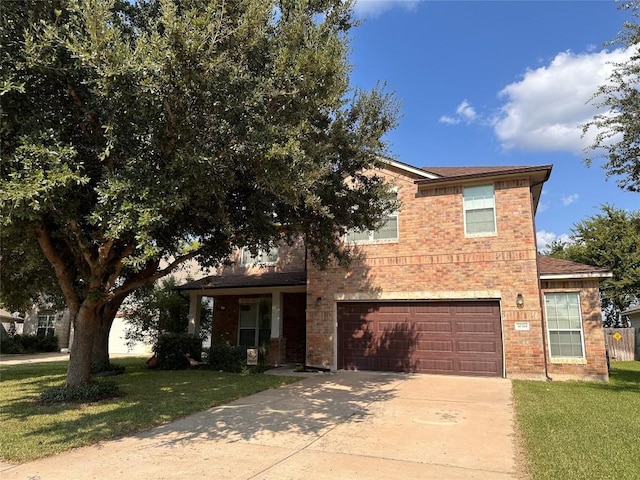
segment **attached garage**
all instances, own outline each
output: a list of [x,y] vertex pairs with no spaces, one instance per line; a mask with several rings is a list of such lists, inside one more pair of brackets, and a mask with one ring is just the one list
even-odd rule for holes
[[477,376],[503,376],[503,358],[499,301],[450,301],[446,302],[340,302],[337,307],[338,329],[338,369],[367,370]]

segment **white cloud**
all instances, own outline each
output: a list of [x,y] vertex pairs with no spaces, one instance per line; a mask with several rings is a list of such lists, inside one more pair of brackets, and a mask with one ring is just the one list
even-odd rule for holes
[[552,232],[548,232],[544,230],[536,231],[537,246],[539,251],[542,252],[548,251],[549,245],[555,240],[559,240],[566,243],[571,243],[571,240],[568,234],[562,234],[558,235]]
[[451,125],[461,123],[459,122],[464,122],[468,124],[472,122],[477,118],[477,114],[475,110],[469,103],[466,99],[460,103],[456,109],[455,116],[448,116],[444,115],[439,118],[440,123],[449,124]]
[[452,125],[460,123],[460,119],[448,116],[442,116],[439,118],[439,122],[442,123]]
[[582,152],[584,148],[592,144],[596,132],[591,129],[583,139],[581,125],[591,120],[597,112],[596,108],[590,103],[590,99],[599,86],[607,82],[613,68],[609,62],[624,62],[631,56],[631,49],[577,54],[566,52],[560,53],[546,66],[527,71],[521,80],[507,85],[498,95],[504,102],[500,114],[493,122],[494,131],[504,148],[518,148],[528,150]]
[[543,201],[541,200],[538,205],[537,210],[536,208],[536,213],[540,213],[546,211],[549,207],[550,206],[549,202]]
[[561,201],[563,205],[564,206],[568,206],[578,200],[579,196],[578,194],[573,194],[569,195],[565,195],[561,197]]
[[377,17],[385,11],[398,7],[402,8],[409,11],[415,10],[420,0],[356,0],[354,7],[355,15],[360,18],[369,17]]

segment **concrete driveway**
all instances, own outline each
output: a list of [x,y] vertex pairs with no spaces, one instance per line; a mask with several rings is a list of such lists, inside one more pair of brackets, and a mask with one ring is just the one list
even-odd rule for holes
[[515,454],[514,421],[510,381],[503,379],[372,373],[366,372],[341,372],[337,373],[305,373],[306,378],[295,384],[259,393],[145,432],[17,466],[3,465],[0,469],[1,480],[90,479],[196,479],[207,478],[219,480],[278,479],[324,480],[329,479],[481,479],[502,480],[518,478]]

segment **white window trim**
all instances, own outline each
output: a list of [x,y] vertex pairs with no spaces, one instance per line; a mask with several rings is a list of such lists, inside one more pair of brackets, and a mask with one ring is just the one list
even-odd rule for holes
[[[254,342],[257,343],[259,342],[260,329],[260,317],[259,319],[260,308],[259,304],[264,301],[272,302],[272,298],[260,297],[255,298],[241,298],[238,300],[239,304],[238,321],[237,319],[238,326],[238,330],[236,344],[238,347],[240,344],[240,336],[241,330],[249,330],[249,328],[240,328],[240,313],[242,305],[248,305],[257,304],[258,306],[256,321],[255,327],[253,328],[254,332]],[[255,348],[259,347],[259,345],[254,345]]]
[[[349,240],[349,232],[345,233],[344,239],[345,243],[355,245],[364,245],[387,244],[394,244],[399,242],[400,233],[399,210],[395,210],[386,216],[385,215],[385,219],[389,219],[394,216],[396,220],[396,236],[393,238],[378,239],[374,238],[375,233],[379,230],[368,230],[369,239]],[[398,188],[393,189],[397,198],[398,192]]]
[[[579,292],[571,291],[553,291],[553,292],[544,292],[545,323],[548,352],[551,363],[558,364],[586,364],[586,348],[584,330],[584,324],[581,306],[581,298]],[[549,318],[546,303],[546,296],[555,294],[570,294],[578,296],[578,312],[580,319],[580,326],[579,330],[581,338],[582,352],[582,356],[553,356],[551,349],[551,338],[550,336],[551,330],[556,331],[576,331],[579,329],[551,329],[549,323]]]
[[278,247],[274,247],[268,251],[264,249],[259,249],[257,252],[257,257],[259,258],[264,255],[268,258],[270,251],[275,251],[275,261],[264,261],[266,262],[255,261],[248,263],[245,262],[245,254],[249,256],[253,259],[257,258],[251,254],[249,247],[243,247],[240,251],[240,265],[244,267],[268,266],[272,266],[277,264],[279,253]]
[[[36,333],[40,331],[41,328],[45,330],[45,336],[49,335],[49,331],[51,330],[51,334],[55,335],[57,316],[56,314],[37,314],[37,326]],[[46,324],[45,326],[41,327],[41,322]]]
[[[462,208],[463,221],[465,237],[473,238],[486,237],[497,236],[498,225],[497,224],[496,206],[495,189],[495,184],[483,184],[481,185],[471,185],[467,187],[463,187],[462,198],[463,210]],[[468,232],[467,225],[467,209],[465,206],[465,199],[464,192],[465,188],[472,187],[481,187],[484,186],[491,186],[493,191],[493,209],[494,231],[490,232],[482,232],[472,233]],[[473,210],[477,209],[469,209],[469,211]]]

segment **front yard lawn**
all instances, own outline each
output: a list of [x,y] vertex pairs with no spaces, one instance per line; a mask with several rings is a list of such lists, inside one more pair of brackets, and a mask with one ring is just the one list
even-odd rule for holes
[[532,480],[553,479],[574,480],[636,480],[640,478],[640,362],[611,362],[610,383],[513,381],[513,387],[517,418],[526,453],[526,459]]
[[124,374],[105,378],[118,384],[124,396],[95,403],[71,403],[40,406],[35,401],[44,388],[64,384],[67,362],[55,362],[2,366],[0,386],[0,458],[9,462],[24,462],[51,455],[65,450],[140,431],[264,390],[296,381],[301,378],[256,374],[240,375],[207,370],[156,371],[144,369],[145,358],[115,358],[114,364],[127,366]]

